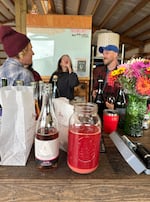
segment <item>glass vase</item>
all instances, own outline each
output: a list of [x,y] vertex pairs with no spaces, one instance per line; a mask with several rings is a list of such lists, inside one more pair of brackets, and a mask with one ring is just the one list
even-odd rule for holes
[[139,137],[143,135],[142,122],[144,118],[144,115],[146,111],[147,98],[146,97],[142,97],[135,95],[131,94],[129,95],[128,96],[128,102],[126,110],[125,120],[124,131],[126,135],[129,135],[135,137]]

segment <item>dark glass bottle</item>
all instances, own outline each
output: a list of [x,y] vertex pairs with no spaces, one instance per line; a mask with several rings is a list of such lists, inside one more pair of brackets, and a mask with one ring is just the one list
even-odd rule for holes
[[137,143],[136,146],[136,150],[135,151],[137,155],[138,153],[138,155],[144,163],[146,165],[147,169],[150,169],[150,151],[144,146],[140,143]]
[[38,86],[38,104],[41,111],[42,103],[42,99],[43,95],[42,97],[43,92],[44,82],[43,81],[39,81]]
[[2,79],[1,77],[2,87],[3,87],[7,86],[8,82],[7,83],[7,78],[3,77]]
[[[7,78],[3,77],[2,79],[1,77],[2,87],[3,87],[7,86],[8,82],[7,83]],[[0,127],[1,129],[1,125],[2,113],[2,105],[0,103]]]
[[103,81],[104,80],[100,79],[98,81],[99,86],[97,94],[95,100],[95,102],[98,106],[98,113],[100,116],[102,120],[103,113],[104,108],[105,110],[105,103],[103,93],[103,88],[102,90],[103,85],[102,87],[103,83]]
[[59,151],[59,141],[58,136],[59,138],[58,130],[58,126],[57,121],[55,116],[53,107],[52,102],[51,96],[52,92],[52,85],[50,84],[44,84],[44,90],[42,108],[37,123],[35,141],[35,157],[37,165],[40,168],[56,168],[58,163]]
[[116,110],[118,111],[119,117],[119,127],[122,128],[123,128],[124,121],[125,117],[126,105],[126,97],[123,89],[121,87],[116,98],[115,105]]
[[57,86],[58,76],[56,75],[54,75],[52,81],[53,81],[53,85],[52,98],[56,98],[60,97],[60,95],[59,90]]
[[30,84],[33,88],[33,92],[35,103],[35,108],[36,116],[36,120],[37,120],[40,114],[40,108],[38,102],[38,84],[35,80],[34,82],[31,82]]

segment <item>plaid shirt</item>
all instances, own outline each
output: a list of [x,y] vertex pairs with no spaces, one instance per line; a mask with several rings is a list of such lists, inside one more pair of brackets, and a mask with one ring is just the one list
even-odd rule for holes
[[103,86],[103,93],[105,100],[106,100],[108,96],[112,96],[116,98],[120,87],[119,88],[119,83],[115,82],[113,86],[109,85],[109,82],[108,84],[107,79],[108,71],[106,66],[98,66],[94,69],[93,74],[93,90],[99,89],[98,88],[98,80],[101,79],[104,81]]
[[16,59],[12,58],[8,58],[0,68],[0,88],[2,85],[1,78],[3,77],[7,78],[8,85],[12,86],[15,85],[15,81],[18,80],[22,80],[24,81],[24,85],[26,86],[30,85],[30,82],[34,81],[33,75],[32,74],[29,70],[25,69],[21,63]]

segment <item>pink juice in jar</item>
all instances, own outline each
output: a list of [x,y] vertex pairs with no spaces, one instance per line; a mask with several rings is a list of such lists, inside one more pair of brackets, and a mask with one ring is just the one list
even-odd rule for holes
[[78,173],[83,174],[89,173],[95,170],[98,166],[100,151],[100,144],[101,132],[100,127],[98,127],[94,125],[81,125],[79,126],[71,126],[69,131],[68,142],[68,159],[67,161],[69,166],[71,170]]

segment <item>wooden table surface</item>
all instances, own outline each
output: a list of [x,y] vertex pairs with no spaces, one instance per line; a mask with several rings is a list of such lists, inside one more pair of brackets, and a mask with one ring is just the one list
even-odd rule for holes
[[[33,150],[32,150],[26,167],[18,167],[0,166],[0,201],[8,202],[54,202],[58,201],[65,202],[100,202],[98,201],[107,202],[105,201],[118,202],[124,201],[141,202],[150,201],[150,175],[145,175],[144,173],[139,175],[136,174],[123,159],[111,140],[106,134],[104,138],[106,149],[106,153],[100,153],[100,163],[98,169],[94,172],[90,174],[84,175],[77,174],[71,171],[68,167],[66,161],[67,156],[65,152],[61,152],[60,157],[59,163],[59,167],[55,170],[51,170],[43,171],[37,169],[35,163],[34,158],[34,154]],[[135,142],[139,142],[143,143],[150,150],[150,130],[144,132],[145,133],[143,137],[139,138],[132,138]]]

